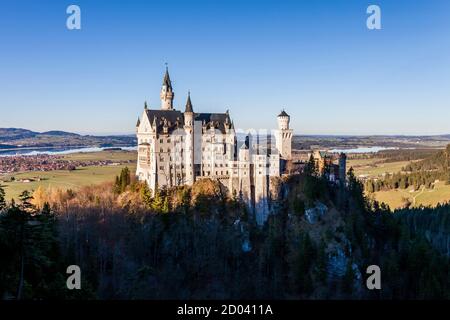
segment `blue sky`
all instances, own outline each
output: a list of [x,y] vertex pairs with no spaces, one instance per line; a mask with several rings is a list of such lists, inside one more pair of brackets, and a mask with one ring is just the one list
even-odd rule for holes
[[[168,62],[175,93],[175,107],[183,110],[187,94],[190,89],[195,112],[222,112],[229,109],[238,128],[272,128],[276,126],[276,116],[283,107],[291,116],[291,125],[298,134],[429,134],[450,133],[450,0],[393,1],[328,0],[264,1],[212,1],[103,1],[99,0],[79,1],[44,1],[0,0],[0,127],[21,127],[40,131],[63,130],[84,133],[131,133],[146,99],[152,108],[160,108],[159,94],[165,62]],[[382,13],[382,30],[371,31],[366,28],[366,8],[371,4],[380,5]],[[72,3],[81,7],[82,30],[69,31],[66,27],[66,9]]]

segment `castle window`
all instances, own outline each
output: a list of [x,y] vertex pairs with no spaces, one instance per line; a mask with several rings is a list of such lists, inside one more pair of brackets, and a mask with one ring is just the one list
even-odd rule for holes
[[163,149],[164,148],[160,148],[160,153],[163,153],[164,152]]
[[167,140],[167,143],[170,143],[171,141],[171,139],[169,137]]
[[159,139],[161,140],[158,142],[163,143],[163,139]]

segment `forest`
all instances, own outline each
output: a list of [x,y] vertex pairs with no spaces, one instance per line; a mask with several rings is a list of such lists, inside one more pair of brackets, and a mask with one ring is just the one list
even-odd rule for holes
[[[350,169],[346,186],[331,184],[317,174],[313,166],[308,165],[304,173],[280,179],[278,196],[272,200],[272,213],[263,228],[257,225],[253,215],[237,194],[229,195],[219,182],[207,179],[197,181],[194,185],[161,190],[153,197],[147,186],[136,181],[126,167],[112,183],[65,191],[39,188],[32,193],[25,191],[17,202],[4,200],[4,190],[0,187],[0,290],[1,299],[17,300],[88,299],[376,299],[450,299],[449,254],[432,238],[436,235],[449,234],[449,206],[441,207],[436,215],[430,208],[425,212],[404,211],[393,214],[387,207],[365,197],[362,186]],[[368,290],[365,285],[367,265],[379,265],[382,271],[382,290]],[[67,290],[66,285],[68,265],[79,265],[82,273],[81,290]],[[320,207],[322,214],[311,220],[311,212],[318,212]]]

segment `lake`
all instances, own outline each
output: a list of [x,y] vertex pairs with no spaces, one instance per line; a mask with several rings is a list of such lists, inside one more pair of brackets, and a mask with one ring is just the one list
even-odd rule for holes
[[333,149],[328,151],[331,153],[376,153],[380,151],[389,150],[397,150],[400,148],[396,147],[385,147],[377,146],[374,146],[370,147],[360,147],[349,149]]
[[81,153],[98,152],[113,148],[120,148],[121,150],[132,151],[136,151],[138,146],[126,146],[124,147],[91,147],[69,148],[65,148],[61,147],[57,148],[30,148],[7,150],[2,151],[0,148],[0,156],[13,156],[17,155],[30,156],[46,154],[49,155],[63,155],[75,153]]

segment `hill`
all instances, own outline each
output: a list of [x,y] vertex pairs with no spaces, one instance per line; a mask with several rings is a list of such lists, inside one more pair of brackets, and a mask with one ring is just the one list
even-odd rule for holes
[[0,140],[1,142],[6,141],[12,141],[18,139],[23,139],[35,137],[35,136],[40,133],[20,128],[0,128]]
[[412,163],[405,167],[405,170],[413,172],[420,171],[427,171],[434,170],[447,172],[450,171],[450,144],[445,148],[447,149],[442,150],[431,156],[423,160],[418,162]]
[[49,131],[45,132],[42,132],[41,135],[59,136],[80,136],[79,134],[73,133],[62,131]]
[[111,146],[132,145],[136,144],[136,138],[133,136],[121,135],[115,136],[102,136],[82,135],[74,133],[62,131],[55,131],[37,132],[25,129],[17,128],[0,128],[0,149],[26,148],[47,147],[101,146],[106,147]]

